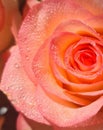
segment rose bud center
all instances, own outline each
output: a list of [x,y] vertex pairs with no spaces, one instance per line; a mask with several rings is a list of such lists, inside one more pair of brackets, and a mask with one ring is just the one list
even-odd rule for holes
[[83,49],[83,53],[82,51],[79,56],[79,60],[85,65],[89,66],[94,64],[96,61],[96,55],[93,51],[89,49],[85,49],[84,51]]

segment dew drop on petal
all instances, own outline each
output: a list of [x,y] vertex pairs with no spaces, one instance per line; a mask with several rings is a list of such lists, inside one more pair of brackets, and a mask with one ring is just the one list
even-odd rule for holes
[[19,66],[16,62],[15,67],[18,68],[19,68]]

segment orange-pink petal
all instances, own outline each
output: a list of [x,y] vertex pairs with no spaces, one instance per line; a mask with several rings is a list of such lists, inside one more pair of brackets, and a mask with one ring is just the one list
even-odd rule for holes
[[[39,109],[43,116],[47,119],[53,124],[58,125],[56,126],[70,128],[77,126],[81,124],[82,126],[83,122],[84,122],[89,119],[96,115],[99,112],[103,105],[103,96],[102,96],[94,102],[84,107],[78,108],[71,108],[60,104],[56,102],[55,102],[47,96],[44,92],[41,87],[38,87],[38,90],[36,92],[36,101],[39,107]],[[96,119],[94,120],[93,124],[103,123],[103,115],[101,112],[102,116],[99,116],[95,117]],[[97,122],[97,120],[95,120],[99,118],[101,119]],[[88,125],[90,124],[85,124]]]
[[21,60],[18,48],[16,47],[15,47],[10,50],[10,56],[7,62],[6,63],[3,73],[1,81],[0,89],[6,93],[9,99],[18,111],[20,111],[25,114],[28,118],[44,123],[49,124],[48,121],[45,120],[38,110],[35,100],[35,91],[36,87],[31,81],[26,74],[21,63]]
[[103,0],[84,0],[86,1],[82,0],[77,0],[75,1],[86,9],[90,11],[92,14],[97,15],[103,15]]
[[17,130],[44,130],[42,129],[47,130],[52,130],[51,126],[50,126],[36,122],[27,118],[23,115],[20,113],[17,119]]

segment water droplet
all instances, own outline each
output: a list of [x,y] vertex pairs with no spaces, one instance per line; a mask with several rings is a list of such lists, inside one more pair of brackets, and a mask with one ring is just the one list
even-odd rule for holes
[[0,110],[0,115],[3,115],[7,113],[8,109],[7,107],[1,107]]
[[19,68],[19,66],[16,62],[15,67],[18,68]]

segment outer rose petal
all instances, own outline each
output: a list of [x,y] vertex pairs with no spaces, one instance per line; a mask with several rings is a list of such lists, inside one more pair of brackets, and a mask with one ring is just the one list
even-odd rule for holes
[[25,129],[29,130],[32,130],[31,126],[29,126],[29,125],[21,114],[19,114],[17,121],[17,130],[27,130]]
[[103,16],[103,0],[76,0],[78,4],[82,5],[82,6],[91,12],[96,15],[101,15],[102,14]]
[[[103,128],[103,124],[99,125],[94,125],[87,127],[83,127],[73,128],[69,129],[70,130],[102,130]],[[68,130],[68,129],[68,128],[64,128],[56,127],[52,130]]]
[[[33,80],[34,75],[31,67],[33,59],[38,49],[43,43],[53,32],[58,25],[62,22],[68,19],[68,20],[72,18],[71,17],[74,19],[81,19],[83,20],[92,16],[88,11],[82,8],[77,4],[76,5],[74,0],[44,0],[46,1],[42,2],[41,3],[34,6],[33,7],[24,21],[19,33],[18,42],[18,44],[20,47],[23,60],[23,63],[25,68],[32,80]],[[79,11],[75,11],[75,9],[77,10]]]
[[23,9],[23,17],[24,19],[27,14],[29,10],[30,9],[35,5],[41,2],[37,0],[26,0],[26,3]]
[[27,0],[27,3],[31,9],[35,4],[37,4],[41,2],[37,0]]
[[[52,130],[51,128],[46,126],[39,123],[32,122],[32,121],[24,117],[22,116],[24,115],[19,114],[17,121],[17,130]],[[71,128],[70,130],[102,130],[103,126],[102,124],[100,125],[96,125],[95,127],[95,125],[88,127],[81,127],[83,128],[80,127],[75,129],[74,127],[73,129]],[[54,129],[53,130],[68,130],[68,128],[66,128],[54,127]],[[30,125],[31,124],[33,125]]]
[[[43,116],[51,122],[59,127],[70,128],[81,126],[83,127],[83,125],[85,126],[89,126],[90,124],[90,122],[86,123],[88,124],[82,123],[89,119],[93,118],[93,116],[95,116],[98,112],[99,114],[99,112],[103,105],[103,96],[98,99],[94,102],[89,105],[85,106],[86,107],[76,108],[71,108],[64,105],[62,105],[53,101],[53,100],[49,98],[45,92],[43,91],[41,87],[38,87],[38,88],[36,92],[36,99],[37,105],[40,107],[38,107]],[[96,124],[100,124],[103,123],[103,111],[101,112],[100,113],[100,114],[96,116],[92,123],[92,125]]]
[[[96,30],[96,32],[99,32],[97,33],[102,35],[103,38],[103,15],[101,16],[96,16],[86,20],[86,22],[88,25]],[[98,23],[97,21],[98,18]],[[103,42],[103,39],[102,40]]]
[[[18,10],[18,5],[17,0],[1,0],[1,1],[4,11],[5,15],[4,13],[3,17],[0,15],[0,18],[1,16],[3,20],[4,18],[3,24],[4,24],[2,28],[0,30],[0,51],[1,51],[8,47],[11,43],[11,41],[13,38],[11,31],[12,18],[15,12],[17,14]],[[2,11],[0,7],[0,12],[1,14],[1,12]],[[15,16],[18,17],[19,14],[19,12],[18,15]]]
[[38,110],[36,105],[35,102],[35,87],[34,85],[29,79],[22,67],[21,62],[21,61],[17,46],[16,48],[15,46],[11,51],[11,54],[7,62],[6,63],[2,77],[0,89],[4,91],[7,95],[8,97],[14,105],[15,106],[17,110],[22,112],[29,118],[35,120],[39,122],[43,122],[44,123],[49,124],[42,116]]
[[51,130],[53,129],[49,126],[35,122],[29,119],[28,119],[21,114],[19,114],[17,121],[17,130]]

